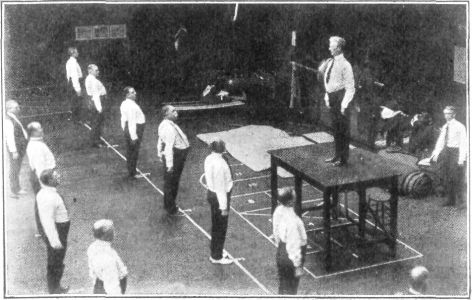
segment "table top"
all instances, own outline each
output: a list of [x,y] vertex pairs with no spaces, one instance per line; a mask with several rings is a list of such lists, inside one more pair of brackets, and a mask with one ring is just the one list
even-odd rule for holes
[[268,152],[271,156],[290,166],[305,177],[315,181],[323,188],[334,187],[341,187],[345,185],[350,185],[362,183],[367,183],[393,177],[402,174],[394,166],[395,162],[377,154],[360,148],[350,149],[349,161],[347,165],[338,168],[330,163],[325,162],[325,160],[334,156],[334,143],[324,143],[283,149],[272,150]]

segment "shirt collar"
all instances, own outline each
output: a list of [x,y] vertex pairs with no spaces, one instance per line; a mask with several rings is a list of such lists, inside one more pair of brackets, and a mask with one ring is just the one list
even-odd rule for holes
[[77,61],[77,60],[74,56],[70,56],[70,60]]
[[409,289],[409,293],[415,295],[421,295],[423,294],[417,291],[411,287]]
[[344,57],[343,53],[341,53],[333,57],[334,59],[335,60],[340,61],[338,60],[344,59]]
[[104,247],[111,247],[111,242],[98,239],[96,239],[95,242],[97,245]]
[[43,184],[42,185],[42,189],[43,189],[49,192],[57,192],[57,188],[55,187],[47,186]]

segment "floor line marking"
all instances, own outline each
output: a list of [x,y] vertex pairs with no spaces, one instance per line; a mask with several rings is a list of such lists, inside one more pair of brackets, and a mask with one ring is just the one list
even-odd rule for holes
[[[265,207],[261,208],[247,211],[239,212],[243,214],[248,213],[264,210],[271,209],[271,207]],[[301,202],[304,203],[314,202],[324,199],[322,198],[319,198],[315,199],[311,199],[303,201]]]
[[268,213],[270,214],[255,213],[241,213],[242,215],[257,216],[272,216],[272,214]]
[[264,175],[262,176],[258,176],[249,178],[245,178],[234,180],[233,179],[233,183],[236,182],[240,182],[254,179],[267,178],[271,176],[269,175]]
[[266,191],[251,192],[253,193],[241,194],[235,195],[230,198],[233,198],[248,196],[258,194],[262,194],[268,191],[271,191],[269,190],[264,190]]
[[[231,206],[231,210],[234,212],[241,218],[245,221],[254,229],[258,232],[265,238],[275,247],[277,248],[277,245],[274,240],[273,240],[264,233],[256,226],[246,218],[242,215],[242,214],[232,207]],[[317,279],[317,276],[305,267],[304,266],[304,270],[314,278]]]
[[[233,260],[234,263],[248,276],[267,294],[273,294],[261,283],[237,260]],[[179,209],[189,221],[203,233],[207,238],[211,240],[211,236],[194,220],[184,211],[186,210]],[[120,152],[115,149],[102,137],[99,138],[103,141],[112,149],[123,159],[126,161],[126,157],[123,156]],[[152,187],[162,195],[165,194],[161,190],[154,185],[146,176],[143,177],[150,183]],[[226,253],[231,259],[235,259],[227,250],[223,249],[224,253]],[[84,126],[90,130],[92,129],[88,124],[84,123]],[[137,169],[137,170],[141,175],[143,173]]]

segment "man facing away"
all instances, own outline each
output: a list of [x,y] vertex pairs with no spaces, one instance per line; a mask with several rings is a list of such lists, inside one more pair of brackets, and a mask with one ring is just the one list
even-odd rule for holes
[[103,104],[102,100],[106,97],[107,93],[105,88],[101,81],[97,79],[99,72],[99,68],[94,64],[90,64],[88,67],[88,72],[89,74],[85,80],[85,86],[88,98],[88,101],[90,101],[91,125],[91,142],[93,147],[103,147],[104,143],[100,139],[101,134],[102,132],[104,119]]
[[136,168],[140,146],[143,136],[145,124],[145,116],[138,104],[136,102],[137,93],[133,87],[129,86],[124,88],[125,98],[120,107],[121,117],[121,126],[124,132],[127,148],[126,156],[128,173],[130,178],[137,178],[141,177],[137,173]]
[[325,161],[330,162],[337,166],[341,166],[347,164],[349,154],[350,128],[349,124],[350,120],[349,105],[353,98],[355,93],[355,88],[354,77],[351,65],[345,58],[343,52],[346,42],[342,37],[332,36],[329,40],[329,50],[333,58],[328,60],[326,70],[324,75],[325,97],[325,105],[329,108],[334,132],[335,148],[335,156]]
[[81,100],[82,92],[80,83],[80,79],[83,77],[80,65],[78,64],[77,60],[79,53],[76,47],[68,47],[68,53],[70,57],[66,64],[67,93],[68,98],[71,112],[71,120],[76,121],[80,121],[81,107],[82,105]]
[[223,252],[228,223],[228,217],[230,205],[231,190],[233,186],[232,178],[230,168],[223,155],[226,149],[224,141],[217,139],[210,144],[211,154],[205,160],[204,166],[206,182],[208,188],[207,199],[210,204],[211,210],[211,217],[212,223],[210,248],[211,252],[210,261],[215,264],[230,264],[234,261],[226,257],[223,257]]
[[178,191],[180,178],[182,173],[190,145],[187,137],[175,122],[179,116],[174,106],[167,105],[162,108],[162,112],[163,119],[158,128],[158,134],[157,153],[159,158],[164,164],[164,207],[169,215],[178,216],[182,215],[175,202]]
[[112,220],[103,219],[95,222],[93,226],[93,233],[95,240],[88,248],[87,252],[89,269],[90,275],[93,281],[94,287],[94,294],[120,295],[125,293],[127,284],[127,280],[128,270],[115,250],[110,246],[114,238],[114,225]]

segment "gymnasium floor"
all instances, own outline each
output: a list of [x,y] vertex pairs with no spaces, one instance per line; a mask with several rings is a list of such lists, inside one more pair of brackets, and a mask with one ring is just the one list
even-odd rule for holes
[[[270,234],[270,205],[268,172],[253,172],[235,159],[231,160],[236,182],[233,194],[228,233],[225,248],[233,257],[246,259],[229,266],[212,265],[208,259],[209,253],[210,211],[205,199],[205,190],[199,182],[205,157],[209,154],[206,145],[196,139],[196,134],[219,131],[253,123],[236,110],[182,115],[181,127],[188,134],[192,147],[182,177],[178,200],[179,207],[193,210],[184,217],[167,217],[163,209],[162,196],[162,166],[156,154],[158,118],[156,109],[146,110],[147,121],[144,139],[139,156],[138,167],[142,172],[150,172],[148,179],[127,180],[126,164],[121,155],[125,152],[124,141],[119,123],[119,107],[114,105],[106,122],[103,137],[113,147],[98,149],[88,147],[88,128],[68,121],[63,114],[43,119],[47,141],[55,155],[62,175],[62,183],[59,190],[66,200],[72,221],[63,284],[69,285],[73,294],[91,294],[92,284],[88,276],[86,249],[93,240],[90,226],[99,218],[114,219],[117,234],[114,245],[129,270],[127,295],[265,295],[276,294],[278,285],[275,263],[275,247],[268,238]],[[378,248],[360,250],[352,246],[343,231],[335,236],[339,244],[334,253],[335,271],[326,274],[321,263],[319,235],[309,235],[311,251],[307,258],[307,275],[301,279],[299,295],[391,295],[407,291],[407,275],[410,268],[418,264],[425,265],[431,272],[429,292],[434,295],[468,295],[467,226],[466,210],[440,207],[440,198],[430,197],[420,200],[399,198],[399,255],[393,260],[381,254],[383,250]],[[34,237],[33,195],[31,194],[16,200],[5,196],[5,270],[6,295],[46,295],[46,256],[44,242]],[[299,135],[316,131],[316,128],[287,125],[280,129]],[[304,201],[318,201],[319,191],[305,185]],[[320,216],[312,215],[305,218],[307,230],[316,226]],[[22,169],[22,182],[27,186],[27,168]],[[292,185],[291,179],[282,179],[282,185]]]

